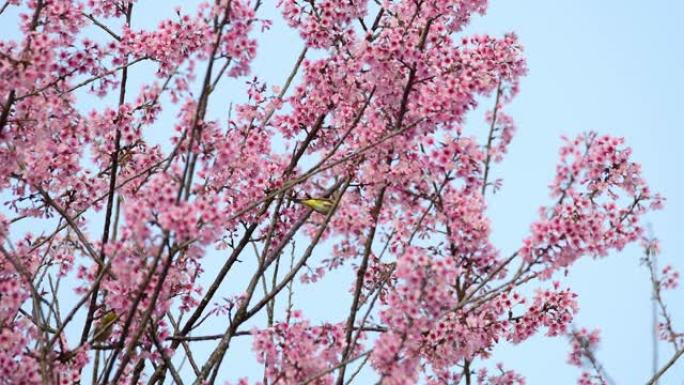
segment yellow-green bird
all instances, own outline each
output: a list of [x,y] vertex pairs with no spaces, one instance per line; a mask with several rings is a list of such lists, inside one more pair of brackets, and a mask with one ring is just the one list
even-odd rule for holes
[[308,198],[304,199],[293,199],[294,202],[304,205],[319,213],[324,215],[328,215],[328,214],[334,205],[334,201],[330,199],[326,198]]
[[94,330],[92,340],[96,342],[105,342],[111,335],[113,327],[118,318],[118,316],[113,310],[109,310],[102,316],[97,326]]

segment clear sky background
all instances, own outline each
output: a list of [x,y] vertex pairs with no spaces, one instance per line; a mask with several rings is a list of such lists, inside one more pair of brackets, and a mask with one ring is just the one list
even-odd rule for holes
[[[517,1],[491,0],[488,15],[475,20],[469,31],[499,33],[515,30],[526,49],[529,73],[522,83],[520,94],[508,110],[520,126],[508,156],[497,171],[504,177],[504,189],[491,200],[490,212],[494,222],[494,238],[503,250],[513,250],[528,230],[528,225],[536,216],[535,209],[540,201],[546,201],[547,185],[553,176],[561,134],[572,135],[589,129],[625,137],[652,188],[669,198],[665,210],[648,217],[655,232],[662,242],[661,264],[672,263],[682,271],[684,252],[684,194],[682,148],[684,137],[681,117],[684,85],[684,65],[682,17],[684,13],[684,2],[673,0],[642,1],[632,0]],[[597,356],[618,384],[643,384],[651,371],[651,361],[649,285],[645,268],[639,264],[640,247],[630,247],[604,260],[582,260],[575,267],[568,280],[580,295],[581,310],[577,320],[578,326],[601,327],[603,340]],[[523,371],[531,385],[554,384],[573,384],[576,371],[564,364],[568,348],[565,340],[537,339],[514,348],[502,347],[496,354],[511,367]],[[684,296],[681,290],[666,297],[680,325],[684,322]],[[660,384],[684,384],[684,361],[680,363]],[[668,346],[660,350],[661,362],[673,353]]]
[[[684,85],[684,33],[681,26],[684,13],[684,0],[638,0],[490,0],[490,9],[485,17],[476,17],[465,33],[488,33],[499,36],[508,31],[516,31],[525,47],[530,72],[522,83],[520,94],[507,111],[516,119],[519,128],[504,162],[496,167],[495,176],[504,178],[504,188],[491,198],[489,210],[494,226],[494,240],[505,256],[517,249],[536,217],[539,205],[549,203],[547,186],[553,178],[561,134],[572,135],[589,130],[625,137],[652,188],[668,197],[666,209],[647,218],[662,243],[661,266],[669,262],[684,271],[684,184],[682,178],[684,136],[681,116]],[[578,326],[601,327],[603,340],[597,356],[618,384],[643,384],[651,372],[651,322],[650,289],[646,269],[638,263],[642,252],[639,247],[630,247],[603,260],[580,260],[566,281],[580,294],[581,311],[577,319]],[[495,359],[526,376],[529,385],[574,384],[579,371],[565,363],[569,349],[566,339],[534,338],[518,347],[503,345],[495,351]],[[286,29],[272,10],[275,0],[265,0],[264,17],[275,18],[274,28],[262,36],[253,71],[270,84],[281,84],[302,46],[295,32]],[[153,28],[160,18],[173,16],[173,5],[195,3],[191,1],[146,0],[139,3],[134,16],[134,28]],[[339,285],[349,286],[350,275],[332,274],[311,297],[304,291],[297,292],[309,309],[318,303],[320,315],[332,316],[320,299],[339,294]],[[225,118],[227,102],[244,100],[242,80],[227,83],[215,98],[209,116]],[[228,376],[234,379],[245,374],[238,369],[251,367],[252,354],[231,355]],[[684,327],[684,289],[666,296],[678,324]],[[684,361],[680,363],[661,381],[661,385],[684,385]],[[173,126],[173,115],[168,115],[156,125],[167,133]],[[473,130],[485,129],[480,116],[473,114],[468,127]],[[670,358],[671,348],[662,343],[661,362]],[[12,26],[1,24],[2,39],[13,34]],[[132,87],[146,79],[133,70]],[[346,301],[343,309],[338,309],[341,320],[347,309]],[[237,343],[236,348],[250,349],[248,344]]]

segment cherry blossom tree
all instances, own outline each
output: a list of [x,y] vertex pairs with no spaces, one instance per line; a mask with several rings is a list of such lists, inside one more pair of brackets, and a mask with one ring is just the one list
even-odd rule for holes
[[[503,342],[518,344],[537,334],[570,339],[570,363],[585,368],[578,384],[603,384],[611,381],[595,355],[599,332],[574,327],[573,318],[579,309],[577,295],[563,283],[563,274],[580,258],[599,258],[642,240],[662,323],[657,330],[676,352],[648,381],[653,384],[684,352],[684,339],[672,322],[660,291],[677,287],[678,274],[668,267],[661,271],[655,263],[656,242],[644,238],[643,214],[662,206],[663,198],[650,190],[623,139],[591,132],[564,141],[547,202],[540,202],[539,215],[518,250],[501,250],[491,241],[486,199],[503,186],[493,175],[517,129],[506,110],[527,70],[521,45],[515,34],[466,36],[461,32],[473,15],[486,12],[487,0],[255,0],[218,0],[181,10],[152,29],[138,29],[131,23],[139,7],[165,6],[130,0],[6,0],[0,9],[0,21],[19,25],[17,39],[0,38],[0,186],[4,203],[0,224],[0,384],[213,383],[224,377],[226,355],[235,350],[263,368],[257,379],[230,367],[231,383],[343,385],[362,382],[360,373],[378,384],[524,384],[524,376],[490,360],[493,349]],[[259,34],[272,25],[260,12],[275,5],[305,44],[281,87],[265,83],[249,67],[258,53]],[[347,309],[344,318],[319,322],[292,300],[295,289],[314,297],[320,280],[333,271],[351,272],[336,298],[319,299],[320,305]],[[216,90],[233,77],[248,85],[244,102],[231,106],[216,100]],[[466,130],[465,122],[482,103],[491,103],[480,131]],[[151,68],[153,76],[134,86],[131,74]],[[158,126],[161,115],[175,116],[175,126]],[[326,203],[321,207],[304,204],[303,198]],[[236,340],[250,340],[251,352],[239,345]]]

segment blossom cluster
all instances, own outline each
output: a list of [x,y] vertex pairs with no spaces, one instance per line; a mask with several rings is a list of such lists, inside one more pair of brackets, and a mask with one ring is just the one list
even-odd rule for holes
[[639,219],[649,210],[661,207],[663,198],[652,193],[641,176],[639,164],[629,160],[632,150],[624,145],[624,140],[606,135],[600,136],[593,132],[571,140],[566,138],[566,145],[560,149],[561,161],[551,187],[552,197],[558,200],[555,206],[539,210],[541,219],[532,225],[532,235],[526,239],[520,253],[531,263],[546,263],[550,271],[568,266],[584,254],[599,257],[605,256],[612,250],[622,250],[627,243],[639,241],[644,231]]
[[[3,5],[19,11],[20,39],[0,39],[0,188],[6,200],[0,223],[0,382],[13,384],[78,383],[90,367],[97,383],[163,382],[167,375],[192,377],[194,383],[213,382],[233,337],[249,335],[258,362],[264,366],[265,384],[344,384],[351,376],[346,367],[368,365],[384,385],[444,384],[475,378],[482,385],[524,385],[524,377],[511,370],[486,364],[501,341],[519,344],[537,334],[553,337],[568,334],[580,304],[575,292],[559,283],[544,281],[584,256],[601,257],[643,237],[642,216],[662,206],[662,198],[650,190],[623,139],[590,133],[565,141],[550,192],[555,204],[542,208],[522,246],[508,256],[492,242],[493,226],[487,212],[488,194],[502,187],[491,170],[507,153],[517,127],[506,110],[528,69],[516,34],[463,36],[461,32],[473,15],[485,13],[487,0],[387,1],[347,0],[277,1],[222,0],[202,3],[193,10],[180,9],[151,29],[138,28],[133,15],[144,3],[131,0],[10,0]],[[257,33],[271,26],[259,13],[268,5],[278,7],[287,26],[298,31],[306,47],[282,88],[265,83],[250,67],[259,52]],[[356,274],[340,291],[353,299],[345,318],[318,323],[291,309],[295,289],[308,296],[330,271],[347,267]],[[216,96],[226,76],[247,84],[244,98],[233,103]],[[468,119],[488,99],[494,99],[482,130],[471,130]],[[197,340],[214,343],[205,363],[196,362],[191,352]],[[680,276],[667,266],[662,272],[661,288],[675,288]],[[75,293],[54,283],[64,279],[74,283],[77,301],[59,300]],[[217,315],[226,328],[199,337]],[[583,345],[576,342],[570,362],[580,364]],[[173,367],[180,357],[191,362],[191,369]],[[303,204],[305,197],[318,199],[319,207]],[[593,333],[577,337],[595,345]],[[110,325],[102,325],[108,314],[115,315]],[[588,373],[581,384],[596,380]]]
[[[313,379],[312,384],[319,385],[329,385],[333,383],[333,374],[329,371],[339,360],[345,346],[343,325],[331,325],[311,326],[308,321],[297,321],[293,323],[283,323],[277,324],[268,329],[255,331],[253,347],[257,355],[257,359],[266,366],[266,377],[270,383],[297,384]],[[357,345],[355,354],[359,354],[361,345]],[[322,372],[327,374],[318,377]]]

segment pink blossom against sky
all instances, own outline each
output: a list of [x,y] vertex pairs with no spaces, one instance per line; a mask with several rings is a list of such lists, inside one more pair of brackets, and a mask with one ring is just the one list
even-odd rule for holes
[[[562,135],[571,138],[589,130],[624,138],[650,187],[667,198],[664,210],[648,213],[646,218],[660,242],[663,261],[683,272],[684,184],[681,180],[684,133],[681,121],[684,58],[680,20],[684,10],[684,2],[664,0],[656,4],[633,0],[574,1],[490,0],[487,16],[475,16],[464,34],[488,34],[499,37],[513,30],[524,48],[528,71],[521,81],[519,94],[505,109],[517,127],[512,141],[499,149],[507,154],[493,171],[492,179],[502,178],[500,189],[489,198],[487,212],[491,218],[492,243],[506,255],[517,250],[525,241],[532,246],[544,236],[529,228],[534,222],[539,226],[563,225],[562,220],[549,224],[539,218],[538,204],[552,205],[557,197],[549,197],[549,185],[559,188],[561,179],[554,180],[559,154],[564,145],[568,152],[566,164],[573,165],[572,150],[583,143],[563,142]],[[651,345],[650,285],[646,269],[639,262],[643,249],[636,243],[607,258],[580,260],[562,287],[532,296],[537,302],[543,297],[578,311],[574,324],[591,329],[599,327],[601,339],[597,354],[614,380],[620,384],[640,383],[650,375]],[[566,338],[542,338],[542,333],[514,348],[504,342],[494,350],[494,358],[527,378],[527,384],[575,384],[580,370],[566,364],[571,347]],[[257,39],[258,53],[249,68],[271,87],[281,85],[303,46],[298,33],[288,28],[269,0],[265,2],[263,17],[275,19],[272,27]],[[295,286],[295,300],[311,323],[344,319],[348,306],[331,306],[329,300],[349,285],[350,269],[346,267],[327,273],[315,287],[315,296],[306,290],[312,287],[298,282]],[[129,39],[133,50],[147,48],[140,41],[155,38],[153,30],[160,20],[174,16],[173,3],[193,10],[195,1],[164,1],[164,8],[150,0],[140,2],[133,20],[133,27],[153,32]],[[248,77],[224,81],[210,103],[207,117],[225,120],[229,114],[239,114],[235,106],[246,101],[247,96],[260,97],[246,83]],[[219,380],[235,380],[244,375],[259,381],[262,375],[252,354],[252,340],[235,338]],[[179,111],[163,111],[153,128],[143,133],[150,142],[168,146]],[[327,338],[341,332],[334,328],[311,329],[302,324],[275,332],[300,339]],[[476,112],[469,114],[464,129],[471,133],[483,132],[487,124],[484,111],[492,108],[493,101],[485,98]],[[236,74],[246,72],[253,46],[247,41],[225,48],[245,62],[235,65]],[[603,146],[581,167],[590,169],[612,154],[608,147],[624,145],[599,136]],[[130,79],[130,88],[136,90],[152,76],[156,68],[143,62]],[[684,295],[665,293],[678,323],[684,326]],[[202,42],[188,38],[186,46],[176,47],[174,40],[163,43],[175,48],[153,53],[173,60],[173,56]],[[239,267],[228,289],[245,287],[251,266],[248,261]],[[188,209],[159,218],[164,225],[174,226],[198,212]],[[272,336],[261,333],[256,339],[267,354],[261,358],[277,364],[278,354],[268,344]],[[146,202],[150,207],[174,196],[164,188],[169,182],[161,178],[150,183],[157,187],[159,202]],[[684,366],[681,362],[662,381],[661,385],[682,384]],[[98,108],[102,102],[81,92],[83,112]],[[0,24],[3,41],[16,33],[14,25]],[[399,309],[411,301],[409,295],[388,300]],[[201,360],[212,351],[214,345],[200,345],[197,355]],[[89,224],[96,235],[102,225],[102,219],[94,216]],[[594,246],[609,249],[624,240],[616,238]],[[274,147],[282,146],[289,132],[284,129],[274,141]],[[203,261],[206,270],[212,271],[218,252]],[[213,202],[200,202],[204,215],[215,215],[211,209]],[[549,334],[554,333],[552,320],[540,318],[529,321],[549,325]],[[381,316],[391,325],[398,317],[389,310]],[[370,383],[377,377],[363,372],[360,383]],[[466,201],[463,205],[477,212],[479,201]],[[409,281],[415,272],[401,270],[397,273]],[[516,330],[512,339],[522,339],[527,330]],[[567,284],[579,295],[578,299],[563,290]],[[669,357],[670,346],[662,345],[661,357]],[[314,353],[324,356],[340,353],[332,349]],[[642,183],[633,181],[622,186],[626,191]],[[440,266],[447,276],[457,273],[448,266]],[[209,330],[220,321],[209,320],[203,328]],[[587,211],[585,215],[601,217],[605,212]],[[322,255],[333,253],[329,245],[319,250]],[[570,264],[578,255],[561,255]],[[107,38],[99,31],[94,31],[94,40]],[[310,44],[326,44],[325,35]],[[127,215],[144,217],[144,213],[132,210]],[[417,264],[422,263],[407,252],[406,258]],[[29,229],[39,223],[35,221],[20,225]],[[67,307],[75,299],[67,298],[61,306]],[[392,340],[381,346],[391,352]],[[312,51],[310,59],[323,55]],[[381,367],[384,363],[376,359],[373,364]],[[312,271],[309,278],[315,281],[317,274]],[[313,371],[320,362],[310,362]],[[79,334],[78,327],[66,332]]]

